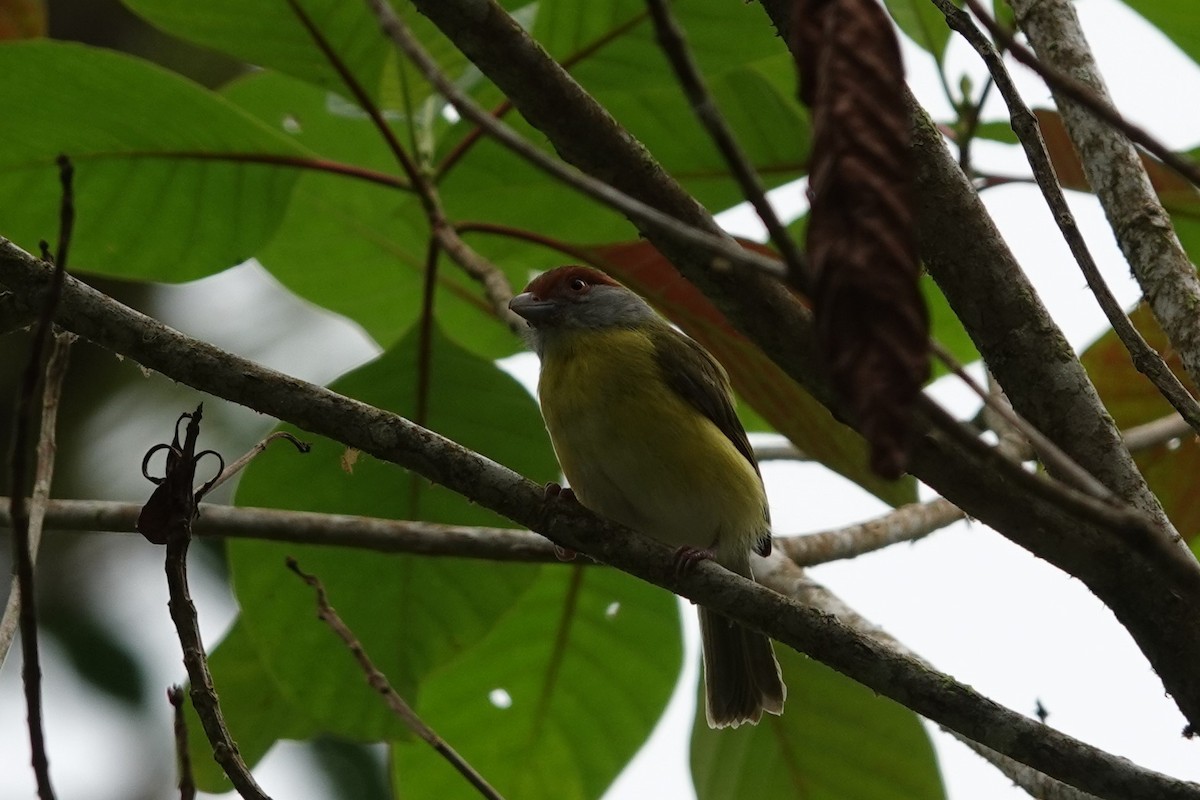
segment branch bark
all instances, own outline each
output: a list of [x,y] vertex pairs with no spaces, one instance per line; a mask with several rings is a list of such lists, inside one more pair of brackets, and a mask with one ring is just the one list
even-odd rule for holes
[[[914,122],[914,153],[918,169],[918,210],[922,255],[1018,411],[1114,492],[1155,519],[1164,533],[1147,537],[1135,554],[1106,534],[1067,515],[1050,502],[1035,501],[1004,478],[997,477],[984,458],[939,435],[926,435],[913,452],[911,471],[968,514],[986,522],[1017,543],[1085,581],[1129,629],[1189,719],[1200,721],[1200,687],[1192,678],[1192,665],[1200,660],[1200,568],[1179,539],[1121,443],[1120,436],[1061,332],[1041,305],[968,182],[923,111],[910,99]],[[490,2],[458,0],[414,0],[414,4],[487,75],[569,163],[691,226],[720,235],[714,219],[498,5]],[[645,236],[716,304],[735,325],[825,405],[835,405],[813,357],[811,319],[803,307],[778,283],[749,269],[709,270],[710,253],[645,228]],[[762,0],[777,27],[786,33],[790,4],[783,0]]]
[[[1124,135],[1069,98],[1058,87],[1051,85],[1051,92],[1082,163],[1088,181],[1099,200],[1120,247],[1150,305],[1153,314],[1177,352],[1194,384],[1200,377],[1200,327],[1195,324],[1200,307],[1200,278],[1179,242],[1169,216],[1159,201],[1135,147]],[[1009,0],[1019,24],[1042,61],[1084,82],[1105,102],[1111,104],[1103,79],[1081,28],[1073,5],[1065,0]]]
[[[184,335],[123,306],[71,278],[64,287],[59,323],[148,367],[194,387],[256,409],[414,471],[567,547],[713,608],[815,658],[924,715],[994,749],[1103,797],[1149,796],[1197,800],[1196,788],[1172,789],[1151,776],[1155,789],[1112,773],[1098,752],[1003,708],[911,660],[872,643],[826,616],[706,562],[689,575],[679,576],[676,560],[667,548],[606,523],[573,502],[546,501],[542,487],[473,452],[393,414],[259,366]],[[1020,526],[1051,541],[1060,540],[1058,528],[1070,530],[1078,524],[1052,505],[1020,494],[1000,476],[989,485],[965,480],[976,489],[970,505],[1007,498],[1011,516],[1002,523]],[[49,281],[46,267],[5,240],[0,240],[0,281],[35,303]],[[1115,552],[1110,567],[1137,560],[1138,554]],[[960,467],[979,475],[982,463],[960,463]],[[948,455],[936,460],[944,471],[956,459]],[[1161,585],[1174,585],[1159,575]]]

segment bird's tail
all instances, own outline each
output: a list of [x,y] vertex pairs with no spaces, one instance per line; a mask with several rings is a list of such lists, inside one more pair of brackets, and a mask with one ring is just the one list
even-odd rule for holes
[[786,692],[770,639],[762,634],[750,630],[716,612],[700,607],[699,612],[703,651],[708,725],[713,728],[736,727],[743,723],[758,723],[764,711],[777,715],[782,713]]

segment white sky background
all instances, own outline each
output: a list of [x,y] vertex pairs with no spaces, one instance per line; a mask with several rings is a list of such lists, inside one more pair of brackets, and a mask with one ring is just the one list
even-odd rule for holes
[[[1049,724],[1139,764],[1190,780],[1200,780],[1200,743],[1182,740],[1183,719],[1125,630],[1084,586],[981,525],[960,524],[916,543],[812,570],[813,576],[942,670],[1019,712],[1031,714],[1038,699],[1050,711]],[[169,740],[153,754],[138,751],[146,739],[143,721],[81,685],[52,647],[44,655],[46,717],[53,777],[63,800],[116,800],[140,783],[133,773],[171,769]],[[1116,104],[1125,114],[1177,150],[1200,144],[1200,68],[1117,0],[1082,0],[1078,9]],[[248,314],[221,314],[224,336],[240,341],[242,354],[310,379],[323,380],[371,356],[371,349],[344,325],[317,318],[296,326],[297,300],[281,297],[269,278],[250,266],[190,286],[211,290],[215,303],[243,303]],[[1034,186],[1015,185],[985,191],[983,198],[1052,314],[1079,350],[1108,328]],[[883,504],[817,465],[772,462],[763,466],[779,533],[809,532],[871,518],[885,511]],[[698,661],[696,633],[689,627],[692,663],[653,739],[608,793],[605,800],[645,799],[691,800],[687,753]],[[165,587],[154,585],[92,587],[110,602],[103,612],[121,619],[134,647],[157,654],[146,677],[150,686],[165,686],[184,677],[169,622],[146,629],[146,603],[166,606]],[[0,673],[0,800],[34,796],[16,651]],[[1014,800],[1028,796],[963,746],[937,732],[934,737],[950,800]],[[1099,265],[1121,302],[1130,306],[1140,295],[1093,198],[1073,193],[1068,198]],[[322,780],[310,776],[296,746],[278,746],[254,772],[273,796],[304,800],[326,797]],[[930,56],[906,42],[905,61],[915,93],[937,120],[950,117]],[[217,641],[234,613],[233,601],[214,585],[196,588],[206,642]],[[1003,174],[1028,175],[1019,148],[978,142],[973,153],[980,168]],[[159,576],[159,553],[131,542],[111,568],[129,574]],[[955,37],[947,55],[952,86],[966,70],[979,88],[984,73],[973,52]],[[977,402],[953,379],[943,379],[930,392],[959,414],[970,414]],[[1030,105],[1050,105],[1049,93],[1031,72],[1009,64]],[[226,345],[211,319],[184,319],[172,308],[172,322],[186,331]],[[721,218],[733,231],[756,235],[761,229],[748,213],[734,211]],[[262,338],[255,346],[227,322],[252,319]],[[325,365],[314,365],[314,346],[328,344],[340,330],[344,348],[328,350]],[[788,187],[773,194],[782,210],[800,201],[802,190]],[[994,91],[985,120],[1007,117]],[[530,355],[513,366],[529,380],[536,368]],[[121,495],[143,496],[145,487],[120,487]],[[164,701],[160,729],[166,737],[170,718]],[[262,424],[247,411],[240,424]],[[305,330],[309,340],[297,342],[295,330]]]

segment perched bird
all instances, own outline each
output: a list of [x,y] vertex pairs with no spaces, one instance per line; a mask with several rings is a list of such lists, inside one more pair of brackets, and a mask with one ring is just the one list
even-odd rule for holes
[[[767,555],[772,545],[768,506],[761,477],[744,430],[737,417],[726,372],[699,344],[677,331],[636,294],[595,269],[567,265],[542,274],[510,302],[510,309],[530,323],[529,340],[542,361],[538,390],[542,413],[559,463],[576,498],[588,509],[680,550],[681,557],[709,556],[727,569],[751,579],[750,550]],[[769,638],[734,623],[716,611],[699,608],[703,645],[708,723],[715,728],[758,722],[763,711],[781,714],[786,692]]]

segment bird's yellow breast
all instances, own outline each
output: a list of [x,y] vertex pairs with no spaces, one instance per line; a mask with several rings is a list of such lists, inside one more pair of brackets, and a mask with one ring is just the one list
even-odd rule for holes
[[665,382],[649,334],[640,330],[564,331],[543,347],[539,396],[545,421],[564,474],[581,502],[592,510],[673,546],[714,547],[744,554],[767,527],[765,494],[758,473],[719,428]]

